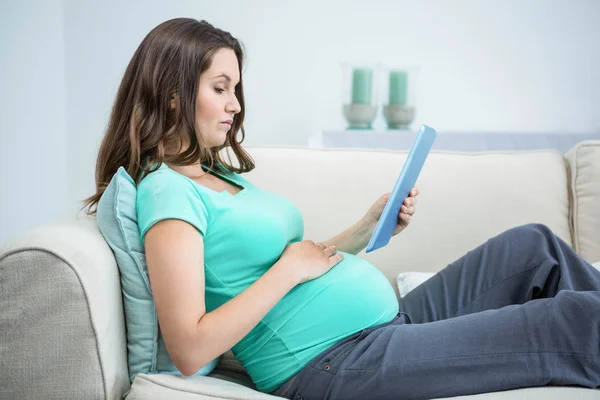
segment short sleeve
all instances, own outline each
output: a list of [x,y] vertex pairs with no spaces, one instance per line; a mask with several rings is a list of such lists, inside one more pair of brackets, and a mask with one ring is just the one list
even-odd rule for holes
[[207,209],[200,196],[191,183],[174,175],[158,171],[146,177],[138,186],[137,191],[136,208],[140,239],[144,242],[145,235],[150,228],[159,221],[167,219],[177,219],[185,221],[194,226],[204,237],[208,224],[208,214]]

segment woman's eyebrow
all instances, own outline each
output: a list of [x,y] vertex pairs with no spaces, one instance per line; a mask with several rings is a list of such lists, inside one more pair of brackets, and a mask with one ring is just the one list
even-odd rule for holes
[[232,79],[227,74],[223,73],[221,74],[213,77],[210,79],[214,79],[218,78],[223,77],[228,81],[230,82]]

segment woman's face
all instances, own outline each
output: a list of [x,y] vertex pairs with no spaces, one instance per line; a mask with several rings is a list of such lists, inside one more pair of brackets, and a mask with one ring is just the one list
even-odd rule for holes
[[240,112],[241,107],[235,95],[235,87],[239,82],[239,67],[236,55],[233,50],[224,48],[215,53],[210,68],[203,72],[200,76],[196,108],[196,118],[197,128],[209,147],[216,147],[223,144],[235,115]]

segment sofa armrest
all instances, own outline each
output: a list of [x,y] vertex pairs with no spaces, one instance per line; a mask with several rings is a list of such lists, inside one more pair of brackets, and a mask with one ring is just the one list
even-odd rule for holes
[[581,142],[566,154],[570,167],[570,189],[572,196],[571,220],[573,232],[574,249],[584,258],[590,262],[600,261],[600,141],[590,141]]
[[0,251],[0,331],[2,335],[0,342],[0,358],[3,362],[0,377],[0,398],[88,398],[119,399],[130,386],[127,371],[125,329],[118,269],[112,252],[98,230],[95,219],[83,218],[52,223],[31,230],[7,243]]

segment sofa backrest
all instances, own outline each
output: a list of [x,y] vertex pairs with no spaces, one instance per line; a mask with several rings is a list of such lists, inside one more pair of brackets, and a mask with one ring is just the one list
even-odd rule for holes
[[[378,267],[394,285],[397,273],[401,271],[438,271],[487,239],[509,228],[526,223],[543,223],[569,244],[573,245],[570,214],[569,169],[564,155],[551,149],[539,151],[467,153],[435,151],[430,154],[423,168],[417,184],[421,191],[418,199],[417,212],[408,229],[392,239],[386,247],[367,254],[363,251],[360,255]],[[297,205],[305,219],[305,239],[320,241],[328,239],[359,220],[380,195],[391,191],[407,156],[408,151],[387,151],[356,149],[263,148],[246,148],[256,163],[256,168],[245,176],[257,186],[284,196]]]

